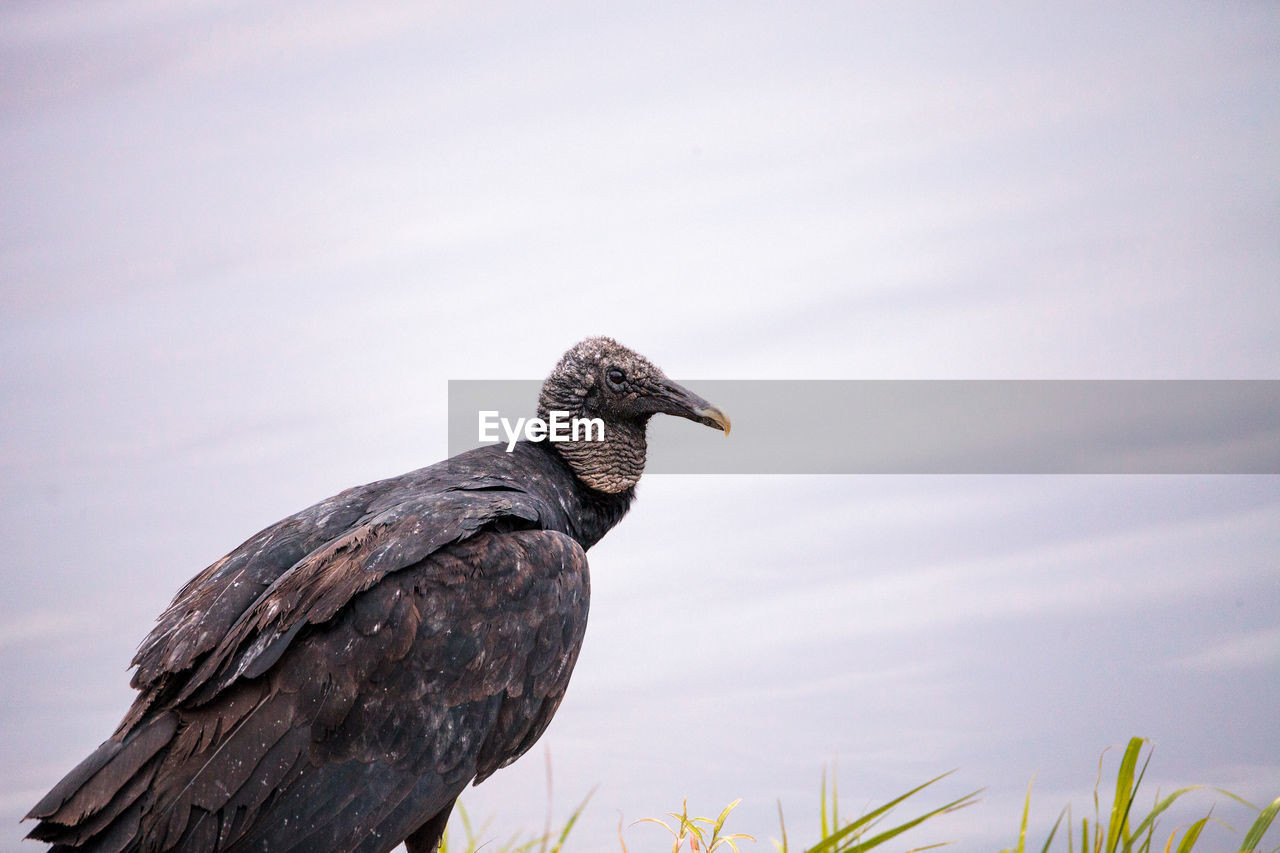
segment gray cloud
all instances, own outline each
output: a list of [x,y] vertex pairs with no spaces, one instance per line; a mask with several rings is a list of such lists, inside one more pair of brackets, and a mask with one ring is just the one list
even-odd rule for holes
[[[1266,4],[887,5],[562,7],[274,4],[268,9],[138,2],[102,9],[51,1],[0,10],[0,302],[0,528],[6,645],[0,650],[0,849],[17,848],[17,815],[111,730],[129,700],[124,664],[170,594],[191,575],[261,526],[346,486],[432,462],[445,454],[447,380],[542,375],[568,345],[588,334],[611,333],[677,376],[734,379],[1275,379],[1280,311],[1279,115],[1280,17]],[[1223,784],[1250,798],[1274,798],[1277,688],[1275,477],[652,477],[631,518],[592,552],[596,608],[575,684],[550,734],[558,811],[602,782],[580,832],[583,850],[613,838],[618,808],[631,820],[679,805],[712,812],[741,795],[741,829],[769,835],[777,796],[798,828],[811,816],[819,765],[838,753],[850,803],[884,799],[954,765],[957,791],[990,784],[990,799],[929,839],[962,838],[968,847],[1008,846],[1025,782],[1037,772],[1035,826],[1048,827],[1066,795],[1085,805],[1101,747],[1139,732],[1158,739],[1152,779]],[[542,766],[533,755],[471,793],[473,813],[498,815],[495,832],[542,825]]]

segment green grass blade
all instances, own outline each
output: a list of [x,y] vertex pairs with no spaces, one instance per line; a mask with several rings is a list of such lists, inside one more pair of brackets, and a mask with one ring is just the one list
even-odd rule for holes
[[[1049,853],[1054,838],[1065,817],[1067,818],[1068,824],[1068,832],[1070,832],[1070,821],[1068,808],[1064,808],[1060,813],[1047,838],[1041,850],[1041,853]],[[1070,850],[1070,841],[1068,850]]]
[[820,833],[823,838],[827,837],[835,827],[829,826],[827,808],[827,778],[826,767],[824,766],[822,771],[820,787]]
[[1187,793],[1204,788],[1201,784],[1178,789],[1157,802],[1152,811],[1142,820],[1134,831],[1134,837],[1140,836],[1153,828],[1157,817],[1165,811],[1179,798]]
[[713,826],[713,837],[718,835],[731,811],[735,808],[743,801],[739,798],[727,805],[717,818]]
[[1192,850],[1209,818],[1207,816],[1192,824],[1187,830],[1182,841],[1177,848],[1177,853],[1188,853]]
[[563,827],[555,843],[550,849],[550,853],[560,853],[563,846],[574,826],[577,822],[596,790],[594,786],[588,793],[577,807],[571,812],[570,816]]
[[1032,788],[1034,781],[1034,776],[1032,780],[1029,784],[1024,802],[1024,807],[1020,824],[1018,843],[1012,851],[1002,851],[1002,853],[1025,853],[1026,843],[1026,834],[1028,821]]
[[875,847],[932,818],[973,804],[979,792],[975,791],[950,803],[919,816],[899,826],[881,833],[871,838],[851,846],[837,849],[842,853],[862,853]]
[[1280,810],[1280,798],[1278,798],[1262,810],[1247,833],[1241,847],[1241,853],[1253,853],[1276,817]]
[[1110,815],[1107,835],[1106,848],[1107,853],[1115,853],[1122,839],[1128,840],[1126,821],[1136,791],[1135,776],[1137,761],[1142,747],[1145,742],[1143,738],[1135,737],[1130,740],[1123,756],[1117,776],[1115,795]]
[[838,762],[833,762],[832,769],[832,791],[831,800],[832,828],[840,826],[839,813],[838,780]]
[[[844,827],[825,833],[823,839],[816,845],[808,849],[804,853],[819,853],[844,849],[838,846],[839,842],[866,826],[902,802],[929,786],[950,775],[954,770],[932,779],[914,788],[857,819],[853,821]],[[824,776],[824,791],[825,789],[825,774]]]

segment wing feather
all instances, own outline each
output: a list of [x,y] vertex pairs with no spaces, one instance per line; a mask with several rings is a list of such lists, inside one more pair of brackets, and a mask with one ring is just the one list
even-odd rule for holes
[[342,494],[265,530],[208,569],[181,590],[135,657],[134,686],[143,691],[120,729],[127,732],[157,700],[206,702],[240,678],[258,677],[275,663],[306,626],[323,623],[390,572],[413,565],[438,550],[471,537],[488,525],[515,529],[536,527],[545,509],[532,495],[510,488],[472,490],[455,487],[425,494],[410,494],[388,506],[374,503],[368,486]]
[[[574,539],[560,532],[509,527],[536,522],[536,509],[507,488],[447,496],[433,507],[457,521],[437,524],[441,531],[412,547],[384,542],[420,534],[425,510],[396,505],[301,559],[270,582],[237,620],[230,635],[196,662],[179,692],[154,691],[158,699],[42,801],[32,815],[45,819],[32,835],[70,837],[143,850],[352,849],[388,850],[451,803],[467,782],[484,778],[528,749],[545,728],[564,694],[586,624],[589,590],[585,552]],[[147,655],[200,647],[201,629],[189,639],[173,631]],[[238,563],[241,574],[256,564],[253,554],[211,567],[211,577]],[[263,541],[254,553],[270,553],[271,541]],[[212,588],[192,582],[193,596]],[[496,519],[509,519],[497,529],[486,529]]]

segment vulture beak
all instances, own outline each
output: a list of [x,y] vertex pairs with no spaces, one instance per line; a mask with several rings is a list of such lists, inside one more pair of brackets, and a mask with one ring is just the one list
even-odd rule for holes
[[661,388],[652,398],[656,412],[677,416],[722,430],[726,436],[730,433],[731,421],[725,412],[677,383],[664,377],[661,381]]

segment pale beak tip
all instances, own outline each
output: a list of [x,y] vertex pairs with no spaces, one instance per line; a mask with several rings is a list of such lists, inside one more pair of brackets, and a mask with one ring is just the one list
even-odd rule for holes
[[717,407],[711,406],[706,408],[698,410],[697,414],[702,418],[710,425],[713,425],[722,430],[727,437],[729,435],[731,427],[731,421],[727,414]]

